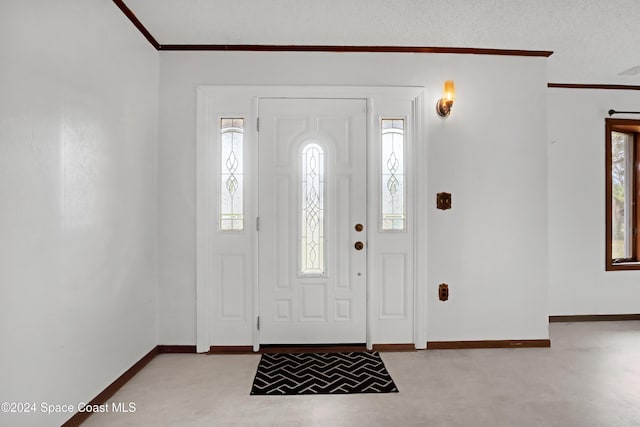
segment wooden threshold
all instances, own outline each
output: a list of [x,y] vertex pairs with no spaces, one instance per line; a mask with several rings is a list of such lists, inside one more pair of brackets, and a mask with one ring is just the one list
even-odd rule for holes
[[318,353],[341,352],[364,352],[368,351],[365,344],[332,344],[328,345],[262,345],[258,353]]
[[253,346],[249,345],[250,346],[210,346],[210,351],[206,354],[254,354]]
[[640,314],[608,314],[606,315],[563,315],[549,316],[549,322],[553,323],[560,322],[582,322],[605,321],[635,321],[640,320]]
[[533,340],[493,340],[471,341],[439,341],[427,342],[427,350],[456,349],[479,349],[502,348],[529,348],[550,347],[551,343],[549,339],[535,339]]
[[158,345],[158,354],[182,353],[196,353],[196,345]]
[[[356,344],[352,345],[262,345],[258,352],[254,352],[252,346],[211,346],[208,354],[250,354],[273,353],[299,353],[322,352],[353,352],[368,351],[365,344]],[[403,352],[416,351],[415,345],[411,343],[407,344],[374,344],[371,351],[386,352]]]
[[412,342],[407,344],[373,344],[373,351],[384,352],[412,352],[416,351],[415,345]]

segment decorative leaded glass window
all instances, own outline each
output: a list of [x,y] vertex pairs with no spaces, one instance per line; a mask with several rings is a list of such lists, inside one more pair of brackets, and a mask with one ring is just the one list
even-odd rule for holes
[[406,220],[405,205],[405,182],[404,141],[405,119],[381,119],[382,140],[381,189],[381,230],[386,231],[401,231],[405,229]]
[[220,157],[221,161],[220,168],[221,172],[220,177],[220,201],[219,205],[220,213],[220,230],[244,230],[243,192],[244,194],[243,182],[243,142],[244,118],[222,118],[220,123],[221,133]]
[[324,216],[324,189],[325,185],[324,156],[324,151],[321,146],[316,143],[309,143],[302,149],[301,168],[301,273],[305,274],[316,275],[325,273]]

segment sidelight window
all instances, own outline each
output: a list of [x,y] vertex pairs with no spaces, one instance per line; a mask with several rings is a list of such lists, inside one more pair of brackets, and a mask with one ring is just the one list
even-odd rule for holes
[[244,191],[243,158],[243,142],[244,118],[222,118],[220,124],[221,131],[220,158],[220,199],[219,203],[220,231],[244,230],[244,219],[243,196]]
[[405,119],[381,119],[382,141],[381,172],[381,230],[386,231],[404,231],[406,222],[405,205],[405,163],[404,159],[405,149],[404,141],[405,129]]

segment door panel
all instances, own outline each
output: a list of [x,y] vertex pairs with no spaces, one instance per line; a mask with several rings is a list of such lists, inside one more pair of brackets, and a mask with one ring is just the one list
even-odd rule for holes
[[[353,99],[261,99],[258,104],[261,126],[259,137],[259,280],[260,344],[274,344],[362,343],[366,341],[366,213],[366,101]],[[359,241],[365,244],[363,249],[357,250],[354,245]],[[355,224],[363,224],[363,230],[356,231]]]
[[[375,320],[372,343],[415,343],[414,328],[414,304],[416,300],[414,296],[414,238],[416,231],[416,220],[414,202],[418,196],[414,190],[414,166],[421,163],[415,163],[413,105],[405,99],[375,99],[374,121],[375,127],[371,133],[372,141],[369,153],[369,182],[373,183],[369,189],[369,251],[370,314]],[[400,216],[404,217],[404,226],[398,227],[397,223],[391,228],[385,217],[385,199],[393,198],[392,191],[401,196],[399,206],[405,205]],[[390,138],[400,144],[385,147],[384,135],[389,131],[388,125],[390,121],[394,122],[392,127],[397,131],[396,124],[401,124],[402,132],[401,142],[395,138]],[[418,215],[425,216],[425,209]],[[387,216],[390,209],[386,209]]]

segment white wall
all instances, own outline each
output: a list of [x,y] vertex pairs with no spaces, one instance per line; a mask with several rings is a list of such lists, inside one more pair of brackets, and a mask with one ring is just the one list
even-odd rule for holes
[[[0,5],[0,362],[0,402],[29,402],[72,405],[89,401],[157,344],[156,316],[156,211],[158,55],[111,1],[81,0],[47,1],[3,0]],[[73,414],[0,415],[1,425],[60,425]]]
[[[640,271],[605,271],[605,171],[604,156],[605,120],[609,109],[637,111],[640,104],[640,91],[599,90],[579,90],[552,88],[548,90],[549,164],[549,280],[550,315],[640,313]],[[623,114],[615,118],[626,118]]]
[[[546,58],[470,56],[459,55],[203,52],[162,52],[160,58],[159,244],[159,342],[163,344],[195,344],[195,196],[196,86],[201,85],[413,85],[427,87],[427,135],[428,157],[420,161],[428,168],[427,199],[433,201],[427,212],[419,213],[427,216],[429,256],[426,261],[428,269],[427,303],[428,317],[427,331],[429,340],[534,339],[547,338],[547,238]],[[458,96],[452,117],[444,121],[437,117],[433,107],[445,79],[455,79]],[[435,194],[440,191],[453,192],[453,210],[444,212],[435,210]],[[451,299],[445,303],[437,301],[437,287],[442,281],[450,284]]]

